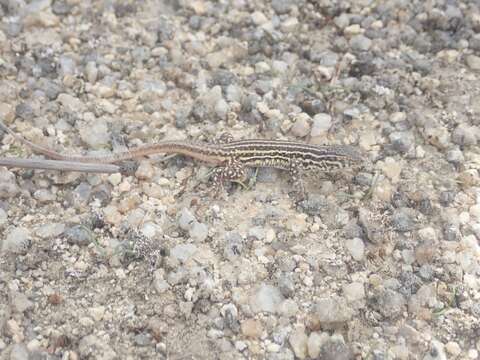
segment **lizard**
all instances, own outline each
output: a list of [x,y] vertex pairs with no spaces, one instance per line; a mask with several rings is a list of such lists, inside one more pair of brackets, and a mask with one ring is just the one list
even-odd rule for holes
[[87,163],[112,164],[156,154],[180,154],[216,166],[212,171],[212,178],[216,187],[223,187],[224,182],[229,181],[241,182],[246,176],[246,167],[270,167],[288,171],[297,190],[299,199],[305,198],[305,192],[301,174],[305,172],[313,173],[328,172],[345,168],[356,168],[361,167],[367,163],[365,156],[352,146],[344,145],[317,145],[287,140],[264,140],[260,139],[236,140],[228,133],[222,135],[221,142],[216,144],[171,140],[141,146],[117,153],[95,156],[77,156],[65,155],[48,148],[29,141],[12,130],[0,121],[0,128],[35,152],[51,159]]

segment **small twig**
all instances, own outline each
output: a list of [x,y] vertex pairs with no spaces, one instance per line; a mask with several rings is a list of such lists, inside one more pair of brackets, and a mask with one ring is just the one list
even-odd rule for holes
[[36,159],[27,159],[11,157],[6,158],[4,157],[0,157],[0,166],[4,166],[10,168],[15,167],[20,168],[37,169],[61,171],[74,171],[92,173],[115,173],[122,172],[121,167],[117,165],[111,164],[82,163],[78,162],[54,160]]

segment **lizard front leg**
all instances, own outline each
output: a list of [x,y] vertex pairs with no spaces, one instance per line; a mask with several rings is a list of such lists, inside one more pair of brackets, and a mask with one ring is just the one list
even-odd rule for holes
[[217,142],[219,144],[226,144],[230,143],[234,141],[234,138],[232,134],[228,132],[224,132],[218,137]]

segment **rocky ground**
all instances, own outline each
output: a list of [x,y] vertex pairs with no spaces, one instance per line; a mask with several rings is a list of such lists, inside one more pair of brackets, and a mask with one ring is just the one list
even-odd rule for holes
[[[327,175],[307,181],[308,200],[296,206],[286,174],[272,170],[260,170],[250,189],[233,186],[226,197],[213,197],[208,179],[209,168],[184,157],[143,160],[134,175],[94,175],[0,168],[0,359],[425,359],[480,359],[480,153],[477,146],[480,139],[480,9],[477,1],[380,1],[302,0],[160,1],[0,0],[0,117],[8,126],[29,139],[67,153],[106,153],[166,139],[191,139],[211,141],[226,130],[239,139],[250,137],[292,139],[319,144],[350,144],[364,151],[373,165],[358,172]],[[5,133],[0,137],[2,156],[32,156],[31,152]]]

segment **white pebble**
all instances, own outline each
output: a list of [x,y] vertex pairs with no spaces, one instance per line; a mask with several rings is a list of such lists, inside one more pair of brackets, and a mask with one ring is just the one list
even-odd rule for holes
[[346,247],[353,259],[357,261],[361,261],[363,259],[365,251],[365,246],[362,239],[358,238],[354,238],[346,241],[345,244]]
[[321,113],[320,114],[316,114],[313,119],[313,125],[311,131],[311,136],[314,137],[322,136],[326,134],[331,127],[332,125],[332,118],[329,114]]

